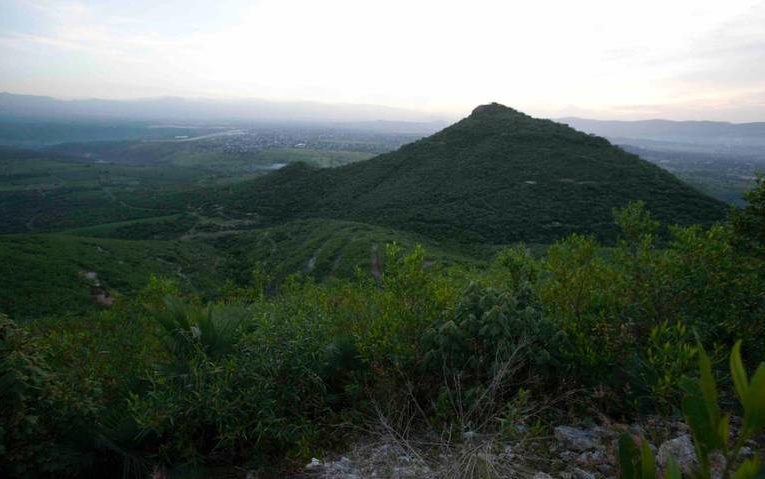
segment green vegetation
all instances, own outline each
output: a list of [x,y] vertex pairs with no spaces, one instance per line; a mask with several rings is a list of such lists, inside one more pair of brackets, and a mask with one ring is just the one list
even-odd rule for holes
[[96,310],[99,306],[94,303],[93,281],[84,276],[89,272],[96,272],[99,283],[118,299],[129,297],[145,286],[153,274],[174,278],[184,291],[195,291],[210,295],[224,287],[231,265],[215,249],[202,243],[153,241],[129,241],[56,235],[16,235],[0,236],[0,311],[19,319],[33,318],[51,315],[76,315]]
[[[419,236],[367,225],[335,221],[300,221],[277,227],[251,231],[196,232],[197,239],[189,241],[169,241],[188,233],[189,226],[183,217],[104,225],[74,230],[66,235],[17,235],[0,237],[0,273],[4,279],[0,283],[0,309],[16,318],[35,318],[63,312],[77,314],[98,308],[93,302],[90,283],[81,276],[88,271],[96,272],[104,285],[117,297],[128,296],[143,287],[153,273],[177,279],[186,291],[195,291],[205,297],[215,297],[232,284],[247,285],[251,280],[251,272],[259,267],[268,271],[270,288],[296,271],[321,281],[329,277],[350,278],[360,269],[366,273],[372,272],[375,261],[384,262],[385,244],[398,240],[409,248],[426,241]],[[427,261],[436,268],[457,264],[479,264],[475,257],[451,248],[441,249],[434,245],[428,251]],[[488,250],[480,257],[490,257]]]
[[252,230],[242,229],[241,223],[184,214],[79,228],[62,234],[0,236],[0,310],[18,319],[29,319],[64,313],[77,314],[98,309],[91,295],[91,283],[81,276],[88,271],[96,272],[101,282],[117,298],[129,297],[144,286],[153,273],[175,279],[185,292],[193,291],[206,298],[217,297],[229,288],[249,285],[255,270],[267,270],[271,290],[294,272],[320,281],[329,278],[352,278],[359,270],[366,274],[373,272],[375,263],[384,266],[386,244],[397,241],[407,249],[421,243],[428,247],[427,261],[430,269],[438,269],[460,264],[481,264],[493,255],[492,248],[466,248],[455,245],[441,245],[419,235],[363,224],[330,220],[301,220],[270,228]]
[[430,266],[446,267],[454,265],[480,264],[482,259],[490,259],[494,249],[484,247],[466,248],[460,245],[438,243],[420,235],[366,224],[333,220],[297,220],[286,224],[240,234],[226,235],[211,239],[209,243],[244,262],[246,269],[258,265],[268,270],[274,280],[281,280],[294,273],[300,273],[319,280],[329,277],[349,278],[355,275],[357,269],[366,274],[372,273],[376,262],[383,266],[386,244],[396,242],[405,249],[410,249],[419,244],[427,246],[428,254],[426,260]]
[[344,219],[381,225],[420,233],[436,239],[458,239],[468,243],[505,244],[517,241],[547,243],[573,233],[593,233],[604,239],[614,239],[616,232],[610,219],[612,208],[624,206],[629,201],[643,200],[660,220],[668,224],[709,224],[724,217],[727,208],[720,202],[698,192],[663,170],[610,144],[604,139],[584,134],[552,121],[534,119],[504,106],[493,104],[479,107],[467,118],[436,134],[370,160],[332,169],[316,169],[300,164],[291,165],[273,174],[226,188],[196,192],[186,200],[200,206],[222,206],[230,213],[254,212],[272,222],[311,217]]
[[77,236],[98,237],[120,239],[148,239],[163,240],[176,239],[191,230],[197,222],[196,218],[190,214],[172,214],[165,216],[161,216],[109,223],[66,230],[65,233]]
[[736,211],[733,217],[733,224],[739,238],[743,238],[738,247],[749,249],[755,254],[762,258],[765,257],[765,176],[758,176],[756,183],[756,187],[744,195],[748,203],[747,207]]
[[[693,477],[708,479],[715,477],[742,479],[758,479],[765,473],[760,458],[756,456],[741,460],[741,451],[746,443],[765,429],[765,363],[760,363],[750,382],[741,357],[741,342],[733,347],[730,358],[730,372],[743,414],[741,430],[735,439],[731,440],[731,414],[723,415],[718,402],[718,388],[714,378],[711,360],[702,347],[698,348],[700,380],[685,382],[686,397],[683,402],[683,412],[692,432],[696,454],[700,460]],[[626,434],[620,439],[619,450],[622,479],[657,478],[655,460],[647,442],[642,440],[639,450],[635,445],[633,438]],[[665,478],[670,479],[682,479],[681,471],[676,461],[670,462]],[[713,454],[719,454],[717,461],[722,464],[722,471],[713,474]]]
[[718,147],[691,145],[658,144],[633,142],[622,146],[628,151],[661,166],[689,184],[710,195],[721,200],[740,207],[745,206],[744,194],[755,186],[756,172],[765,170],[765,159],[761,154],[762,149],[744,145],[725,143],[725,147]]
[[[0,160],[0,217],[4,218],[0,226],[0,233],[13,233],[51,231],[67,228],[165,215],[169,212],[130,205],[130,196],[146,190],[177,190],[191,187],[203,179],[198,172],[184,168],[135,166],[93,163],[67,157],[29,152],[11,151],[3,151]],[[117,198],[121,194],[125,194],[125,199]]]
[[[18,232],[0,237],[0,477],[185,476],[218,467],[274,476],[345,445],[356,433],[383,423],[398,434],[423,434],[455,445],[474,433],[526,439],[543,451],[553,423],[594,413],[627,420],[643,414],[677,414],[681,398],[703,465],[713,448],[734,459],[737,447],[760,428],[762,367],[750,381],[742,371],[765,360],[765,294],[764,181],[746,197],[750,204],[726,218],[726,206],[681,183],[671,175],[597,138],[493,104],[435,135],[372,159],[325,170],[299,162],[250,181],[235,170],[199,168],[211,158],[162,152],[153,163],[98,164],[58,154],[11,152],[0,158],[0,232]],[[363,158],[362,152],[301,148],[261,151],[268,164],[309,156],[324,166]],[[624,477],[652,477],[653,455],[623,440]],[[753,425],[727,443],[727,420],[719,413],[718,400]],[[733,387],[711,381],[723,356],[734,345]],[[124,153],[141,145],[95,145]],[[702,367],[701,383],[691,380],[699,360]],[[529,409],[537,410],[533,424],[524,419]]]
[[605,255],[594,238],[574,235],[555,244],[537,259],[522,245],[503,251],[486,267],[429,268],[420,246],[405,253],[396,245],[386,247],[384,266],[378,279],[366,275],[319,284],[302,275],[288,277],[275,289],[268,288],[268,270],[255,269],[249,286],[236,288],[206,305],[195,295],[182,294],[172,281],[155,278],[131,301],[122,301],[109,310],[77,317],[49,317],[22,326],[5,319],[0,333],[4,381],[13,383],[2,390],[4,428],[0,452],[11,476],[61,475],[125,470],[148,474],[153,468],[238,464],[264,472],[277,465],[301,464],[339,441],[347,427],[360,427],[378,414],[393,415],[412,410],[410,425],[434,427],[444,435],[458,435],[477,424],[500,424],[521,391],[536,398],[553,397],[571,389],[598,391],[588,401],[606,414],[626,415],[666,408],[681,396],[701,350],[697,342],[717,356],[741,337],[744,362],[751,365],[765,359],[764,263],[734,245],[740,240],[729,226],[672,228],[666,248],[656,246],[657,222],[637,202],[615,214],[621,232],[618,244]]
[[51,149],[57,153],[71,156],[127,165],[157,166],[168,165],[205,170],[211,172],[222,172],[226,173],[239,172],[267,171],[277,165],[300,161],[319,167],[333,167],[371,158],[373,154],[367,152],[301,148],[270,148],[259,151],[237,152],[226,151],[221,145],[209,145],[202,141],[179,141],[134,141],[81,143],[58,145]]
[[363,152],[282,148],[244,154],[226,153],[220,150],[203,148],[195,142],[172,142],[168,141],[138,142],[131,141],[64,145],[56,147],[56,151],[35,152],[0,148],[0,233],[46,232],[171,215],[186,211],[189,202],[185,200],[161,207],[143,201],[138,205],[136,198],[152,198],[212,185],[219,187],[259,176],[291,162],[303,161],[319,167],[336,166],[369,158],[372,154]]

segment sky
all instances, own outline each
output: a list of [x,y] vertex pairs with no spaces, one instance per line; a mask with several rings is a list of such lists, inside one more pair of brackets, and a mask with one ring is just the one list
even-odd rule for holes
[[530,1],[508,0],[220,0],[205,2],[166,0],[96,1],[0,0],[0,91],[68,98],[105,98],[118,99],[172,96],[237,99],[242,98],[376,104],[406,108],[459,117],[479,104],[496,101],[539,117],[577,116],[604,119],[644,119],[648,118],[765,121],[765,0],[538,0]]

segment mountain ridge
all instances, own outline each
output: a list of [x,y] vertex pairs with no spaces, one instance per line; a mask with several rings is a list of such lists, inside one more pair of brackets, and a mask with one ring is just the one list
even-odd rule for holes
[[661,119],[639,120],[598,120],[574,117],[566,117],[555,120],[569,125],[581,131],[611,138],[624,138],[702,142],[706,143],[714,141],[726,140],[748,141],[762,144],[765,133],[765,122],[753,122],[737,123],[718,121],[678,121]]
[[327,103],[311,101],[278,101],[255,98],[237,99],[217,99],[197,97],[155,97],[117,100],[93,98],[64,100],[48,96],[14,94],[0,91],[0,117],[43,120],[62,119],[107,119],[157,121],[176,120],[243,121],[323,122],[393,121],[404,122],[438,122],[442,119],[440,115],[403,108],[369,104],[337,103]]

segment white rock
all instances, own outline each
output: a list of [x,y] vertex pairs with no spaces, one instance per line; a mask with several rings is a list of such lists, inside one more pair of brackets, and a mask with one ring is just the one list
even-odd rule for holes
[[657,456],[657,462],[663,470],[666,468],[671,457],[675,459],[682,472],[688,474],[697,463],[697,459],[693,443],[691,436],[686,434],[664,442],[659,448]]
[[587,451],[582,453],[576,458],[576,462],[580,465],[585,466],[596,466],[600,464],[606,463],[608,459],[605,453],[601,450],[594,450],[592,451]]
[[578,451],[584,451],[598,448],[600,445],[600,439],[598,434],[594,431],[566,426],[559,426],[554,429],[554,434],[557,440],[566,448]]
[[502,454],[500,455],[505,459],[510,460],[514,460],[516,456],[516,455],[512,446],[513,445],[506,445]]
[[595,475],[591,473],[581,469],[577,468],[572,468],[571,473],[572,471],[572,477],[575,479],[595,479]]

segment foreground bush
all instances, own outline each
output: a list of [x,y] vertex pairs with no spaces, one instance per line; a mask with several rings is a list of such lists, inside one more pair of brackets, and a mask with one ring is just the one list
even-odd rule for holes
[[0,316],[0,410],[0,472],[12,477],[35,477],[39,475],[70,475],[91,466],[95,459],[92,453],[99,432],[92,426],[101,411],[101,406],[98,402],[99,390],[97,382],[90,382],[81,389],[66,383],[60,375],[51,369],[45,358],[41,343],[6,317]]
[[[691,429],[698,464],[690,473],[694,478],[707,479],[714,477],[742,479],[756,479],[765,476],[765,468],[757,456],[741,460],[740,454],[746,443],[765,429],[765,363],[761,363],[750,380],[747,375],[741,357],[741,343],[737,342],[730,355],[730,373],[743,414],[740,428],[734,437],[731,428],[731,414],[722,414],[718,401],[718,392],[711,361],[701,346],[699,360],[700,381],[685,380],[683,407],[684,416]],[[646,441],[642,439],[639,449],[630,435],[623,435],[619,442],[621,477],[625,479],[657,478],[656,463],[653,454]],[[676,461],[670,460],[665,476],[666,479],[682,479],[682,473]],[[716,453],[718,470],[714,470],[712,458]]]
[[666,236],[640,203],[615,212],[623,235],[615,247],[605,247],[588,236],[574,235],[551,246],[538,258],[521,245],[501,252],[488,267],[440,269],[426,264],[421,247],[406,254],[391,244],[380,275],[317,284],[298,275],[273,288],[261,281],[232,290],[231,296],[206,305],[193,296],[181,297],[172,282],[155,277],[139,296],[91,317],[47,319],[22,327],[3,317],[0,321],[0,398],[3,402],[0,442],[1,473],[15,478],[123,472],[145,475],[155,469],[237,463],[259,471],[284,461],[302,463],[345,437],[346,428],[363,427],[368,418],[397,418],[409,429],[426,424],[454,438],[483,426],[513,433],[513,423],[532,398],[555,397],[568,390],[597,391],[584,406],[621,416],[644,412],[672,412],[687,388],[684,379],[707,350],[715,359],[741,335],[748,365],[765,359],[765,285],[761,260],[741,248],[741,234],[728,226],[671,228]]

